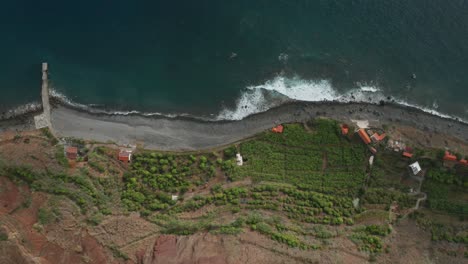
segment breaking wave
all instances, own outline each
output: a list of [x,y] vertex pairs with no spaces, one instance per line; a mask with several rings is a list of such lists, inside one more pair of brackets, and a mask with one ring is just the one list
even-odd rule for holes
[[[463,118],[446,114],[439,112],[435,106],[432,108],[413,104],[401,99],[390,97],[384,94],[382,90],[375,86],[366,84],[356,83],[356,87],[345,92],[340,92],[331,85],[330,81],[326,80],[305,80],[298,77],[290,78],[282,76],[278,76],[268,81],[263,84],[246,87],[237,100],[233,108],[224,107],[217,115],[209,117],[194,116],[188,113],[176,114],[170,114],[158,112],[144,112],[135,110],[125,111],[117,111],[100,108],[96,105],[85,105],[73,101],[61,93],[54,89],[50,89],[50,96],[65,105],[91,113],[96,114],[121,115],[138,115],[150,117],[157,116],[173,118],[180,117],[188,117],[207,121],[240,120],[250,115],[267,111],[272,108],[288,102],[296,101],[319,102],[338,102],[343,103],[358,102],[378,104],[381,100],[387,102],[391,99],[392,102],[400,105],[419,109],[427,113],[441,117],[451,119],[455,119],[467,123]],[[20,106],[16,108],[3,113],[0,119],[5,119],[40,110],[42,109],[41,103],[35,102]]]
[[[358,102],[378,104],[381,101],[389,101],[390,98],[394,103],[405,106],[419,109],[427,113],[445,118],[457,119],[463,122],[468,123],[467,121],[459,117],[448,115],[431,108],[413,104],[401,99],[390,97],[384,94],[382,90],[374,86],[365,84],[357,83],[355,87],[346,92],[341,93],[333,87],[329,81],[325,80],[314,81],[301,79],[297,77],[289,78],[282,76],[278,76],[273,79],[268,81],[263,84],[254,86],[249,86],[241,95],[237,101],[236,105],[233,109],[223,108],[217,117],[217,120],[240,120],[250,115],[262,112],[288,101],[292,100],[314,102],[331,101],[343,103]],[[276,97],[276,101],[271,99],[272,95]]]
[[7,111],[2,113],[0,117],[0,120],[13,118],[19,116],[35,112],[42,110],[42,104],[38,102],[32,102],[30,103],[24,104],[16,107]]

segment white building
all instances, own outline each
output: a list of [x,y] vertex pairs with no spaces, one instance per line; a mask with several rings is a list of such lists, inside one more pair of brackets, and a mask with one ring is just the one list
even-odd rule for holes
[[410,170],[414,175],[418,175],[422,170],[418,162],[416,162],[414,163],[409,165]]
[[238,153],[236,155],[237,164],[238,166],[242,166],[243,164],[243,160],[242,156]]

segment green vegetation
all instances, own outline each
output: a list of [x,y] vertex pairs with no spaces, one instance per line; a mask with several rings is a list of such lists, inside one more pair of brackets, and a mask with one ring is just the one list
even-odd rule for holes
[[[366,146],[357,138],[343,137],[336,121],[320,119],[306,124],[286,124],[282,135],[268,131],[254,138],[212,153],[177,154],[141,151],[135,153],[129,166],[116,163],[115,151],[104,147],[97,147],[87,155],[87,166],[79,169],[68,170],[68,163],[61,147],[56,149],[56,160],[66,169],[61,173],[37,173],[28,168],[0,166],[0,173],[21,184],[27,184],[35,191],[40,191],[70,199],[80,208],[88,224],[99,225],[106,215],[112,214],[114,208],[120,208],[125,213],[136,210],[142,217],[160,226],[162,234],[189,235],[199,232],[233,236],[246,232],[255,232],[287,246],[304,250],[320,249],[319,245],[311,243],[311,239],[325,247],[338,237],[350,238],[361,250],[370,253],[372,257],[390,249],[384,245],[387,235],[393,231],[389,226],[389,205],[396,203],[399,209],[413,208],[418,196],[408,195],[409,190],[418,187],[410,182],[407,169],[408,163],[400,154],[380,148],[372,168],[367,165],[370,154]],[[459,171],[440,168],[440,163],[424,157],[420,163],[429,170],[421,191],[428,193],[428,200],[422,205],[434,212],[448,213],[465,220],[468,213],[466,198],[468,179]],[[430,231],[434,240],[467,243],[466,226],[443,224],[417,212],[410,215],[422,228]],[[39,209],[39,223],[44,226],[60,219],[52,205]],[[129,258],[116,247],[110,247],[115,256],[124,259]],[[237,166],[235,157],[238,152],[244,156],[244,166]],[[357,223],[365,223],[367,219],[377,220],[379,224],[353,226]],[[429,157],[436,156],[434,151],[428,154],[419,149],[417,155]],[[85,142],[77,140],[73,143],[84,147]],[[74,175],[68,175],[66,171],[73,171]],[[173,200],[173,195],[178,195],[178,199]],[[352,203],[358,199],[360,204]]]
[[468,203],[466,199],[468,190],[468,178],[461,175],[457,175],[454,170],[450,171],[446,169],[436,168],[431,168],[427,174],[427,179],[424,183],[422,190],[428,194],[428,207],[436,211],[442,211],[446,213],[458,216],[463,219],[468,219]]
[[0,241],[6,241],[8,240],[8,236],[4,231],[0,231]]
[[55,156],[55,157],[57,161],[62,167],[67,168],[69,167],[69,163],[68,160],[65,155],[64,148],[63,146],[59,145],[56,147]]
[[[75,175],[71,176],[64,173],[57,174],[53,174],[49,172],[43,173],[34,173],[31,169],[24,167],[0,167],[0,173],[7,176],[13,181],[19,184],[26,184],[30,186],[32,190],[45,192],[55,195],[67,197],[78,205],[83,213],[96,209],[104,214],[110,213],[108,206],[115,204],[115,193],[118,193],[120,186],[114,177],[96,180],[91,180],[88,176],[82,175]],[[41,224],[46,224],[53,218],[50,213],[44,209],[40,209],[39,215]],[[112,187],[108,190],[106,187]]]
[[128,260],[130,259],[127,254],[123,252],[119,249],[118,248],[117,246],[113,245],[114,246],[110,246],[109,248],[112,252],[114,257],[119,258],[120,258],[127,261]]
[[42,128],[41,131],[44,136],[48,139],[49,139],[52,145],[56,145],[58,142],[58,141],[53,135],[48,128]]
[[350,238],[356,245],[358,245],[359,250],[364,251],[371,253],[381,253],[383,249],[383,244],[381,238],[378,237],[373,235],[369,235],[364,233],[358,233],[351,235]]
[[372,235],[376,235],[384,237],[385,236],[391,233],[392,229],[388,226],[376,225],[369,225],[365,227],[364,231],[369,234]]
[[358,246],[359,250],[368,252],[372,254],[381,253],[383,249],[382,237],[384,237],[391,233],[391,228],[387,225],[369,225],[367,226],[359,227],[354,230],[355,233],[350,236],[350,239]]
[[435,220],[423,213],[416,211],[409,216],[414,219],[415,219],[419,226],[423,229],[431,232],[432,240],[437,241],[445,241],[458,243],[462,243],[468,246],[468,234],[466,225],[453,225],[444,224],[439,221]]
[[169,155],[151,152],[134,155],[133,161],[129,172],[124,175],[124,190],[122,196],[122,200],[129,210],[136,211],[146,209],[152,211],[166,209],[177,203],[171,199],[171,194],[184,194],[189,188],[198,186],[207,182],[215,176],[217,164],[215,155],[206,156],[202,155],[198,156],[188,155]]
[[408,196],[407,194],[397,191],[380,188],[374,188],[370,189],[367,189],[365,193],[362,197],[362,202],[365,204],[375,204],[390,205],[394,200],[403,208],[409,208],[414,206],[416,202],[416,198],[412,196]]
[[355,196],[364,182],[367,157],[366,156],[366,148],[361,144],[354,144],[340,136],[337,122],[324,120],[318,120],[308,125],[314,132],[308,132],[299,124],[285,125],[284,134],[265,132],[256,139],[240,144],[241,152],[247,161],[244,167],[232,167],[223,168],[232,180],[236,180],[251,176],[256,182],[265,181],[271,181],[299,185],[304,189],[336,195]]
[[[211,217],[203,217],[194,221],[182,221],[177,219],[177,214],[196,211],[206,206],[226,207],[231,213],[245,216],[245,212],[256,211],[271,211],[284,216],[294,223],[337,226],[354,224],[353,216],[363,210],[354,208],[352,200],[358,196],[365,183],[368,154],[367,149],[360,141],[353,142],[342,137],[337,123],[329,120],[317,120],[307,125],[310,131],[306,130],[301,124],[287,124],[283,134],[266,132],[253,139],[240,144],[239,148],[245,160],[244,167],[235,166],[236,147],[232,146],[218,154],[202,155],[174,155],[150,152],[136,154],[129,172],[124,175],[124,190],[122,194],[122,202],[129,210],[138,211],[162,227],[165,233],[187,235],[202,231],[233,235],[239,234],[246,227],[269,237],[274,240],[292,247],[312,250],[318,246],[307,244],[298,238],[308,232],[278,223],[268,222],[261,219],[255,220],[255,216],[248,215],[243,225],[240,219],[230,224],[217,224]],[[172,194],[181,194],[206,183],[215,176],[218,169],[234,181],[249,177],[254,181],[254,186],[224,188],[220,185],[213,185],[210,193],[202,196],[198,195],[178,203],[170,199]],[[408,196],[396,191],[391,193],[373,189],[368,191],[364,199],[367,204],[380,203],[382,193],[388,196],[384,202],[396,200],[409,204],[414,202]],[[311,235],[321,239],[331,239],[334,235],[325,229],[315,228]],[[151,213],[158,210],[158,214]]]
[[44,208],[40,208],[38,212],[38,222],[42,225],[46,225],[53,222],[57,219],[57,216],[52,210]]
[[468,178],[461,175],[456,175],[455,172],[446,170],[447,169],[435,168],[430,169],[427,174],[427,178],[439,183],[452,184],[468,187]]

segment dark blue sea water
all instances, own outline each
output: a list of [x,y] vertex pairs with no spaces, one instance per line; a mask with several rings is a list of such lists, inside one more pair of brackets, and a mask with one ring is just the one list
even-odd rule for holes
[[70,1],[7,0],[0,3],[0,90],[2,94],[0,101],[2,111],[38,100],[40,88],[40,62],[49,61],[54,91],[76,103],[114,110],[137,110],[145,112],[182,113],[232,119],[241,118],[251,113],[265,110],[281,102],[285,97],[304,100],[348,100],[377,101],[390,96],[397,101],[468,119],[468,0],[414,0],[370,1],[360,0],[315,0],[157,1],[92,0]]

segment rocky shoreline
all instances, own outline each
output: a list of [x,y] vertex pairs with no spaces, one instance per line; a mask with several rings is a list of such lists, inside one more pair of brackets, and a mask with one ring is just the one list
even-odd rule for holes
[[[136,114],[122,115],[95,114],[58,104],[52,109],[51,120],[55,131],[59,136],[79,138],[104,142],[111,141],[121,145],[141,145],[146,148],[169,151],[201,150],[226,145],[250,137],[279,123],[302,122],[319,117],[326,117],[349,123],[353,120],[369,120],[370,124],[374,126],[389,125],[413,127],[425,132],[443,134],[468,142],[468,125],[458,121],[429,114],[418,109],[392,104],[376,105],[363,103],[309,102],[294,102],[285,104],[262,113],[252,115],[242,120],[236,121],[205,121],[183,117],[172,118],[157,116],[148,117]],[[29,118],[17,119],[0,121],[0,130],[13,129],[30,129]]]

